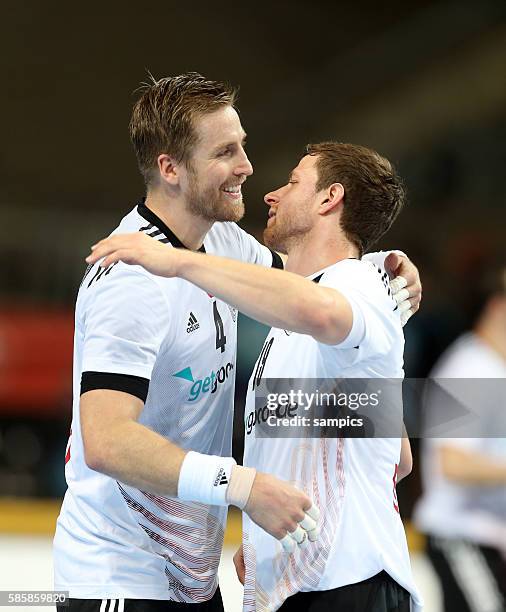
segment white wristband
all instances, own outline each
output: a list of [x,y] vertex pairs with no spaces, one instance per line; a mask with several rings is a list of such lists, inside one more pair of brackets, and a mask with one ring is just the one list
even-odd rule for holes
[[211,505],[228,505],[226,495],[231,476],[232,469],[236,462],[232,457],[223,457],[198,453],[190,450],[184,458],[179,475],[178,486],[178,498],[184,501],[190,501],[199,502]]

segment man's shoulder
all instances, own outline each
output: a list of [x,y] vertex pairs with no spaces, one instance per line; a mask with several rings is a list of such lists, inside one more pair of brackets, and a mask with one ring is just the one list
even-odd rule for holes
[[235,222],[224,222],[215,222],[209,231],[206,237],[206,242],[221,242],[225,238],[230,240],[238,246],[241,240],[249,238],[249,234],[244,230]]
[[256,238],[247,232],[234,222],[215,222],[209,231],[204,242],[206,249],[209,253],[246,261],[254,261],[258,263],[258,259],[267,256],[263,253],[269,253],[268,249],[261,244]]
[[457,338],[443,353],[434,367],[431,376],[438,378],[503,378],[506,372],[506,367],[498,355],[472,332],[466,332]]
[[322,278],[322,282],[327,286],[335,289],[344,295],[351,305],[354,313],[354,325],[362,321],[365,331],[365,336],[358,344],[370,346],[375,353],[385,354],[391,351],[393,346],[403,344],[403,334],[397,305],[392,295],[388,275],[374,264],[366,261],[348,259],[337,263]]
[[[151,291],[155,294],[159,292],[171,291],[178,283],[179,279],[161,277],[153,274],[146,270],[142,266],[125,264],[119,260],[107,268],[101,268],[99,262],[87,268],[80,286],[80,293],[94,287],[107,288],[110,292],[117,290],[124,293],[124,298],[128,297],[129,292],[135,293],[139,291],[147,292]],[[163,231],[139,213],[139,205],[137,205],[123,217],[118,225],[109,235],[142,232],[154,239],[171,246],[170,240]]]
[[106,268],[101,268],[97,265],[93,266],[84,277],[79,290],[76,303],[76,314],[77,318],[86,317],[92,313],[103,312],[105,316],[116,318],[123,316],[129,316],[134,312],[145,312],[148,317],[162,317],[170,310],[170,305],[176,303],[177,290],[172,298],[163,285],[154,277],[138,266],[130,266],[120,261]]
[[370,296],[371,292],[380,294],[381,296],[388,295],[390,290],[388,274],[383,270],[371,262],[350,258],[338,262],[327,268],[323,273],[321,283],[330,286],[334,286],[337,290],[341,286],[342,288],[355,289],[366,296]]
[[156,229],[155,225],[145,218],[140,214],[138,205],[137,205],[122,217],[117,227],[111,232],[112,234],[125,233],[140,231],[147,233]]

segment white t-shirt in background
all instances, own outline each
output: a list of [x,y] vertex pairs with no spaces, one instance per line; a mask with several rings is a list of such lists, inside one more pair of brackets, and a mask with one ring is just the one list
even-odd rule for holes
[[[424,440],[421,453],[423,493],[415,509],[414,517],[418,528],[427,534],[449,538],[461,538],[502,549],[506,552],[506,488],[502,486],[475,486],[457,483],[443,476],[437,452],[443,446],[451,446],[506,460],[506,439],[494,437],[495,419],[505,419],[506,400],[504,395],[489,396],[490,391],[499,386],[489,386],[485,380],[482,386],[483,391],[476,394],[482,398],[481,406],[469,406],[470,413],[479,412],[479,418],[474,418],[477,426],[476,437],[428,438]],[[470,381],[479,387],[479,379],[503,379],[506,383],[506,362],[474,333],[466,333],[456,340],[444,353],[432,372],[431,377],[439,380],[441,386],[445,387],[445,379],[463,379],[461,386],[457,381],[448,384],[452,394],[462,394],[459,400],[466,406],[466,391]],[[426,407],[436,419],[439,405],[430,406]]]

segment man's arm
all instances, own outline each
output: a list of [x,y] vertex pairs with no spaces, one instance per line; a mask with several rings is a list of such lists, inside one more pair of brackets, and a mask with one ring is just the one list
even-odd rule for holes
[[[238,262],[224,258],[206,255],[168,248],[157,241],[138,233],[112,236],[94,245],[92,254],[85,260],[91,264],[105,257],[101,265],[106,267],[119,260],[125,263],[141,265],[154,274],[167,277],[180,276],[222,299],[252,317],[268,325],[311,335],[318,341],[328,344],[337,344],[346,338],[350,331],[353,321],[351,306],[346,298],[336,290],[319,286],[306,279],[294,274]],[[398,295],[394,295],[405,323],[421,299],[421,288],[417,270],[406,257],[392,254],[401,259],[390,262],[405,274],[405,278],[394,279],[393,283],[398,282]],[[214,274],[219,264],[220,275]],[[405,289],[406,285],[412,287],[411,292]]]
[[[144,404],[141,400],[127,393],[105,389],[83,392],[80,403],[81,425],[85,461],[88,467],[139,489],[160,495],[180,497],[187,452],[137,421]],[[305,537],[305,531],[311,540],[317,536],[316,524],[317,511],[306,494],[285,482],[267,474],[257,472],[244,502],[240,507],[261,527],[278,540],[297,530]],[[239,466],[233,466],[228,489],[244,494],[243,470],[249,469]],[[212,462],[214,457],[194,454],[200,462],[201,471],[206,472],[206,459]],[[236,500],[227,497],[227,502],[237,505]],[[304,532],[298,524],[304,520]],[[305,510],[310,510],[309,520]],[[296,537],[291,546],[295,546]]]
[[106,255],[101,265],[106,267],[119,260],[131,264],[139,264],[154,274],[169,277],[177,276],[189,281],[255,319],[268,325],[310,335],[320,342],[336,345],[347,337],[353,324],[353,313],[349,302],[339,291],[316,284],[311,281],[293,273],[240,262],[235,260],[166,247],[159,242],[140,233],[134,234],[117,235],[100,242],[87,261],[94,262]]
[[310,335],[318,341],[332,345],[340,342],[348,336],[353,324],[353,313],[349,302],[344,295],[337,290],[322,286],[293,273],[246,264],[228,259],[185,252],[180,259],[177,269],[178,276],[198,286],[237,308],[245,314],[267,325]]
[[399,482],[411,473],[413,466],[413,461],[409,437],[408,436],[404,427],[404,436],[401,440],[401,451],[397,475],[397,482]]
[[80,406],[81,426],[86,464],[93,470],[103,473],[132,486],[152,493],[176,497],[179,474],[186,452],[155,432],[137,422],[144,404],[139,398],[123,392],[106,389],[87,391],[81,397]]
[[506,461],[495,458],[477,451],[461,448],[456,446],[444,445],[439,448],[438,452],[441,468],[445,476],[449,479],[461,484],[471,485],[498,486],[506,484]]

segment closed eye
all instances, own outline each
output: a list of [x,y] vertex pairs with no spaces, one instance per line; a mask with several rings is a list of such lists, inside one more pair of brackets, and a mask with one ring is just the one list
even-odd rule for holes
[[[232,144],[222,149],[219,149],[216,154],[216,157],[220,157],[234,154],[234,152],[238,149],[237,145],[233,144]],[[246,144],[244,141],[241,145],[242,149],[245,149]]]

